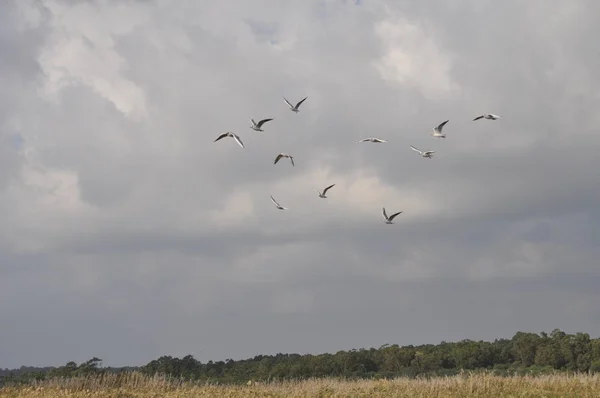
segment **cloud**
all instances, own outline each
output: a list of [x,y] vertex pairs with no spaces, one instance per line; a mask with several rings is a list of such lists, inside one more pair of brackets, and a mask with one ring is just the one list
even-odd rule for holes
[[[598,326],[598,220],[596,163],[600,77],[595,47],[597,2],[570,2],[551,9],[542,1],[402,3],[396,2],[304,1],[284,5],[272,0],[235,3],[192,1],[91,1],[43,0],[0,4],[0,143],[0,316],[6,326],[0,329],[2,367],[62,364],[98,356],[108,365],[142,364],[162,355],[194,355],[201,360],[245,357],[261,353],[333,351],[388,343],[415,344],[467,338],[480,339],[507,337],[518,330],[594,331]],[[239,133],[247,148],[228,140],[212,142],[225,130]],[[249,129],[250,118],[274,118],[261,133]],[[381,207],[402,212],[391,226],[382,222]],[[282,97],[294,102],[309,96],[298,114],[290,112]],[[431,129],[448,118],[443,141],[430,136]],[[294,155],[296,165],[272,162],[280,151]],[[433,160],[420,158],[409,146],[437,151]],[[369,135],[387,139],[386,145],[354,142]],[[471,120],[485,111],[502,115],[499,121]],[[290,210],[278,211],[271,202],[270,194]],[[314,192],[335,183],[324,200]]]
[[432,34],[427,32],[428,28],[413,24],[403,18],[393,17],[377,23],[374,28],[376,37],[379,37],[385,50],[383,55],[374,64],[378,71],[384,79],[393,83],[399,83],[401,88],[417,88],[427,99],[436,99],[453,95],[459,88],[451,79],[449,74],[452,64],[451,57],[438,47]]

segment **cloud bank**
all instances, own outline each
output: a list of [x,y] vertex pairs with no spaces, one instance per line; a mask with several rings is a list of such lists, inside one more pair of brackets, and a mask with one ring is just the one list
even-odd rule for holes
[[[230,3],[218,1],[109,1],[26,0],[0,3],[0,217],[0,342],[0,367],[62,364],[98,356],[109,366],[144,364],[161,355],[193,355],[201,361],[249,357],[260,353],[333,351],[391,343],[414,344],[452,340],[509,337],[517,330],[597,331],[600,326],[598,254],[600,250],[598,157],[600,117],[600,61],[596,48],[598,3],[590,0],[548,5],[546,1],[467,2],[323,1],[284,2],[265,0]],[[212,141],[225,130],[237,132],[247,146],[243,150],[233,140]],[[381,207],[403,212],[391,226],[381,223]],[[430,129],[448,118],[445,141],[429,136]],[[250,118],[274,118],[261,133],[249,129]],[[280,151],[294,154],[296,166],[272,161]],[[281,96],[295,102],[308,95],[298,114],[289,111]],[[408,147],[437,150],[433,160],[422,159]],[[387,144],[354,143],[368,135],[387,139]],[[471,120],[480,113],[499,113],[501,121]],[[325,201],[313,191],[335,183]],[[281,213],[270,203],[269,194],[291,210]]]

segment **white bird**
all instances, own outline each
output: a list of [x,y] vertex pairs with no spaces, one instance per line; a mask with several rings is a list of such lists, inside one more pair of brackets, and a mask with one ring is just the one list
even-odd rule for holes
[[445,125],[445,124],[449,122],[449,120],[447,120],[445,121],[436,127],[433,128],[433,132],[430,134],[434,137],[446,138],[446,134],[442,134],[442,130]]
[[431,159],[435,151],[422,151],[418,149],[411,145],[410,147],[415,151],[419,153],[422,157]]
[[370,138],[365,138],[361,140],[357,141],[357,143],[365,142],[382,143],[386,143],[387,141],[385,140],[372,137],[368,137]]
[[317,190],[315,191],[317,192],[319,197],[322,198],[327,198],[326,194],[329,189],[335,186],[335,184],[333,184],[327,187],[321,192]]
[[296,113],[300,112],[299,111],[299,109],[300,105],[309,97],[306,97],[297,103],[295,106],[290,103],[284,96],[283,98],[286,103],[287,103],[290,108],[290,110]]
[[274,199],[272,195],[271,194],[271,199],[272,201],[275,205],[277,209],[282,210],[287,210],[288,208],[282,206]]
[[267,122],[270,121],[275,120],[272,118],[268,118],[266,119],[261,120],[257,123],[253,120],[255,119],[251,119],[252,125],[250,126],[253,130],[258,131],[265,131],[261,129],[262,125]]
[[502,117],[492,114],[482,114],[473,119],[473,121],[475,121],[483,118],[485,119],[496,120]]
[[216,142],[226,137],[232,137],[243,149],[244,147],[244,145],[239,136],[234,133],[230,132],[227,132],[220,135],[220,136],[216,138],[214,142]]
[[392,222],[395,217],[402,213],[402,211],[395,213],[388,217],[384,206],[382,212],[384,219],[383,221],[387,224],[393,224],[393,222]]
[[294,157],[286,153],[282,153],[278,154],[274,161],[274,164],[277,164],[280,159],[284,157],[290,159],[292,166],[294,166]]

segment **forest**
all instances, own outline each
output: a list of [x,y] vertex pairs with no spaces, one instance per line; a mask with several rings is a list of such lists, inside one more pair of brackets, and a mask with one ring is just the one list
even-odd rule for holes
[[70,362],[63,366],[42,368],[22,367],[18,369],[0,369],[0,382],[5,384],[12,383],[25,383],[32,380],[43,380],[59,377],[66,378],[96,374],[138,371],[149,376],[160,374],[182,379],[226,383],[242,383],[251,380],[263,381],[274,380],[300,380],[312,378],[334,377],[348,379],[455,375],[464,370],[493,370],[497,375],[534,374],[561,371],[600,373],[600,338],[591,339],[588,333],[568,334],[556,328],[550,334],[518,332],[510,339],[497,339],[492,342],[464,340],[457,342],[442,342],[436,345],[430,344],[414,346],[384,345],[378,348],[360,349],[315,355],[286,354],[260,355],[248,359],[202,362],[189,355],[182,358],[163,356],[140,367],[126,367],[118,368],[102,367],[102,360],[95,357],[81,364]]

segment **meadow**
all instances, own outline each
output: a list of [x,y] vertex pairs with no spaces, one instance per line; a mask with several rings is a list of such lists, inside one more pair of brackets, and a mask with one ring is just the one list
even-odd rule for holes
[[18,398],[57,397],[90,398],[94,397],[141,398],[157,397],[173,398],[196,397],[218,397],[222,398],[249,397],[446,397],[550,397],[600,397],[600,374],[577,374],[557,373],[552,375],[503,377],[488,373],[463,373],[458,376],[426,378],[399,378],[391,380],[359,380],[321,379],[260,383],[250,381],[244,385],[222,385],[204,382],[200,384],[161,376],[147,377],[140,373],[96,375],[85,377],[65,379],[57,378],[20,386],[6,386],[0,389],[0,398]]

